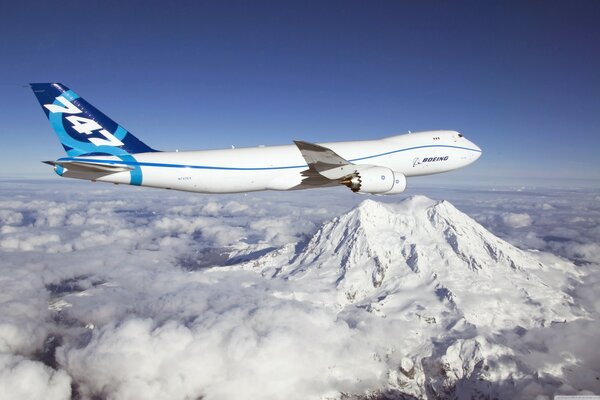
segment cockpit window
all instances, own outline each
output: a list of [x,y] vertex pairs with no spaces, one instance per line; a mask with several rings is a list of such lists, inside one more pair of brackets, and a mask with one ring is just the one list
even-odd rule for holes
[[460,138],[465,137],[463,135],[459,133],[458,136]]

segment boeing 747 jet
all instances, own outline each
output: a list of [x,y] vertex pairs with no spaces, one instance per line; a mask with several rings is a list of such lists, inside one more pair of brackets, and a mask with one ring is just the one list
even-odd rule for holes
[[406,189],[407,178],[451,171],[473,163],[482,153],[481,149],[458,132],[441,130],[402,134],[374,140],[335,142],[318,144],[297,140],[291,145],[192,151],[159,151],[144,143],[71,90],[59,83],[32,83],[31,87],[68,156],[52,161],[45,161],[62,177],[204,193],[234,193],[267,190],[293,190],[345,185],[354,192],[384,195],[401,193]]

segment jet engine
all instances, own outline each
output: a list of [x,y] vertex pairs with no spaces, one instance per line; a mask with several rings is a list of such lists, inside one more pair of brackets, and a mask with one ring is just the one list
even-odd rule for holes
[[357,166],[354,173],[343,178],[340,182],[350,188],[353,192],[358,193],[383,194],[397,194],[403,192],[406,188],[406,178],[402,173],[394,171],[386,167],[372,166]]

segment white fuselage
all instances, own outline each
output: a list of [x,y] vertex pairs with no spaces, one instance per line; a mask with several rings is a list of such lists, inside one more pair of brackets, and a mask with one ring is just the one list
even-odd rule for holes
[[[63,176],[109,182],[205,193],[233,193],[266,190],[283,190],[302,189],[315,187],[304,183],[302,172],[307,170],[307,164],[298,147],[291,145],[195,151],[137,153],[125,161],[113,156],[92,156],[67,158],[63,160],[100,160],[135,166],[135,171],[126,171],[105,175],[92,176],[88,173],[80,173],[73,171],[64,171]],[[365,164],[385,167],[403,174],[408,177],[441,173],[463,167],[477,160],[481,154],[481,149],[455,131],[429,131],[393,136],[376,140],[319,143],[354,164]]]

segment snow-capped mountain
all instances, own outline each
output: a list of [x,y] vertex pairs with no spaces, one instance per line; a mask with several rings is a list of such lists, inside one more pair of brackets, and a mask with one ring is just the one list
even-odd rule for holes
[[[384,354],[390,359],[389,388],[404,395],[446,398],[460,395],[461,391],[478,394],[483,398],[509,393],[516,394],[519,381],[528,368],[516,343],[526,331],[574,319],[581,313],[568,293],[569,279],[577,279],[577,272],[572,264],[551,255],[521,250],[494,235],[448,202],[416,196],[393,205],[367,200],[351,211],[325,224],[306,242],[289,245],[234,267],[255,270],[268,278],[290,280],[292,292],[275,294],[339,309],[342,317],[351,309],[361,308],[369,313],[367,319],[384,318],[401,324],[403,333],[395,349]],[[515,343],[508,343],[505,337],[515,337]],[[506,387],[498,387],[497,382],[504,382]]]

